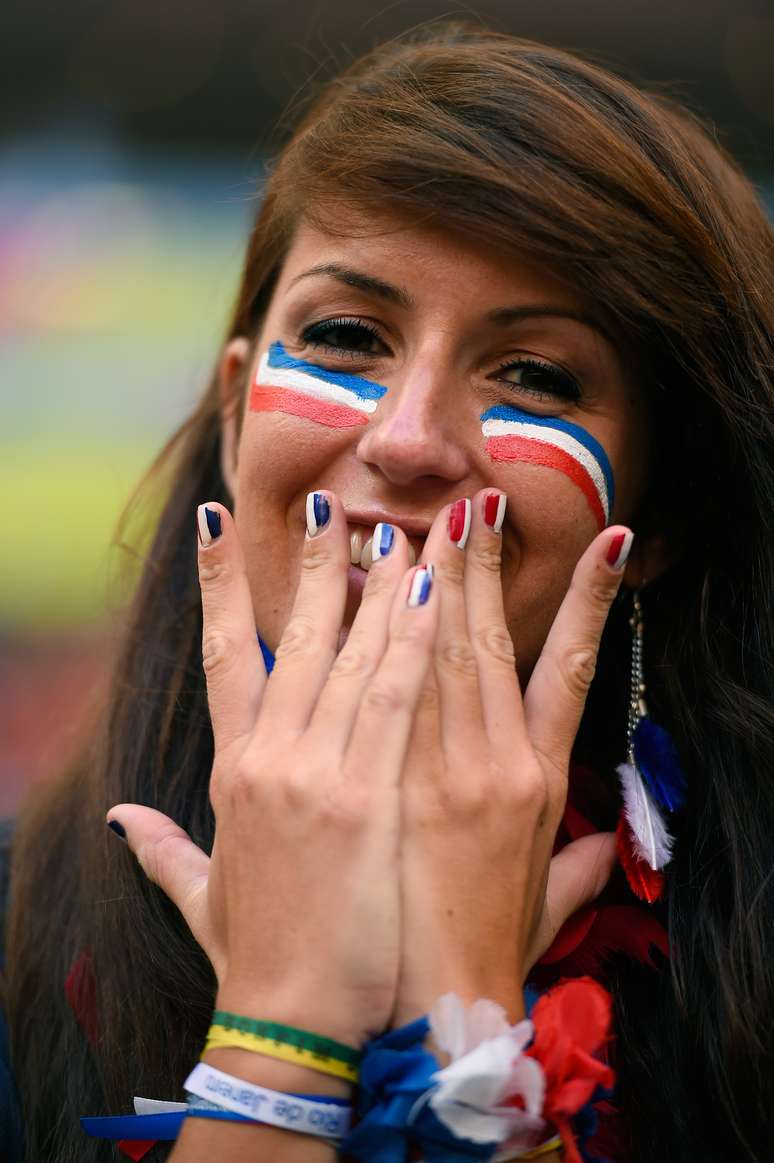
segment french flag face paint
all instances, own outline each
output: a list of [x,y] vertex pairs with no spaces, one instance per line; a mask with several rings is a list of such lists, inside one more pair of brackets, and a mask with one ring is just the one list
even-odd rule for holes
[[608,525],[614,502],[614,487],[613,474],[607,455],[599,442],[580,426],[554,417],[536,416],[509,405],[500,405],[487,410],[481,417],[487,453],[493,460],[529,463],[555,469],[563,473],[581,490],[600,529]]
[[280,412],[304,418],[331,428],[345,428],[366,424],[387,388],[356,375],[328,370],[288,355],[281,342],[275,342],[261,358],[251,390],[249,405],[250,410]]

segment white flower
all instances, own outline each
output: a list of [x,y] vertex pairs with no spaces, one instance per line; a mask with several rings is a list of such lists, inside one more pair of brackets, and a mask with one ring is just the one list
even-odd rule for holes
[[[436,1085],[429,1097],[430,1105],[441,1122],[458,1137],[477,1142],[506,1142],[514,1148],[532,1146],[546,1126],[541,1116],[545,1087],[543,1071],[536,1061],[521,1054],[533,1035],[533,1025],[528,1019],[510,1027],[503,1007],[481,998],[467,1008],[456,994],[450,993],[439,999],[429,1014],[432,1034],[438,1047],[450,1055],[452,1063],[431,1076]],[[521,1096],[525,1109],[502,1105],[504,1099]]]

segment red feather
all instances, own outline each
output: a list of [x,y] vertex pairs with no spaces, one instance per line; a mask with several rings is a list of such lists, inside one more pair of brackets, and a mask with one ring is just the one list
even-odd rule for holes
[[[551,972],[570,977],[585,975],[594,977],[601,976],[604,963],[611,954],[622,953],[652,968],[656,968],[652,953],[654,947],[665,956],[669,956],[668,938],[664,927],[656,917],[639,905],[605,905],[594,910],[593,922],[585,932],[580,928],[581,939],[573,948],[568,938],[566,952],[563,957],[554,956],[547,962],[546,955],[538,961],[537,967],[551,965]],[[556,941],[562,939],[564,925]],[[538,981],[543,979],[543,974],[537,974]],[[553,954],[555,946],[548,953]]]
[[120,1140],[117,1144],[119,1151],[137,1163],[153,1148],[158,1140]]
[[579,910],[568,919],[560,928],[552,944],[539,960],[539,964],[552,964],[565,958],[575,951],[578,946],[586,939],[597,917],[597,910],[588,906]]
[[99,1025],[97,1013],[96,986],[92,959],[88,952],[83,952],[76,960],[71,967],[64,984],[65,995],[77,1022],[90,1044],[96,1046],[99,1035]]
[[616,830],[616,846],[618,857],[632,891],[641,899],[651,904],[661,897],[664,885],[664,876],[662,872],[652,869],[647,862],[639,858],[634,851],[632,834],[627,822],[622,812]]

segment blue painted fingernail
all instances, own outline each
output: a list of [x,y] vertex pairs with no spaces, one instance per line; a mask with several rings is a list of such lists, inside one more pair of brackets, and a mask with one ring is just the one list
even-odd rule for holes
[[121,839],[126,840],[126,833],[125,829],[118,820],[113,819],[113,820],[108,821],[108,827],[120,837]]
[[324,493],[314,492],[308,494],[306,504],[306,513],[307,531],[310,538],[314,537],[328,524],[330,517],[330,506],[327,498]]
[[197,529],[200,542],[205,547],[209,545],[222,534],[222,525],[220,513],[215,509],[210,508],[204,504],[197,508]]
[[391,524],[379,522],[375,528],[372,543],[372,562],[388,555],[393,548],[394,540],[394,528]]
[[417,570],[413,577],[407,601],[408,607],[415,608],[425,604],[429,598],[433,582],[434,569],[431,563]]

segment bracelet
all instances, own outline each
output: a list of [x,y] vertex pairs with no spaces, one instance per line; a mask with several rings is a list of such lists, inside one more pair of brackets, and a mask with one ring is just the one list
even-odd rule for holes
[[276,1041],[244,1030],[230,1029],[214,1024],[210,1028],[202,1055],[212,1048],[239,1048],[297,1065],[305,1066],[318,1072],[334,1076],[352,1082],[358,1082],[359,1073],[358,1068],[336,1059],[328,1057],[299,1046]]
[[326,1036],[319,1035],[291,1026],[271,1021],[250,1019],[227,1011],[215,1010],[212,1019],[212,1024],[227,1029],[244,1031],[275,1042],[308,1050],[321,1058],[333,1059],[357,1068],[362,1056],[361,1051]]
[[[217,1107],[257,1122],[299,1132],[327,1138],[339,1139],[349,1132],[352,1107],[298,1097],[266,1088],[234,1077],[200,1061],[183,1084],[186,1092],[196,1098],[214,1102]],[[196,1114],[196,1105],[191,1113]]]

